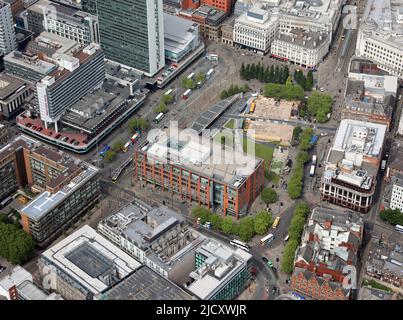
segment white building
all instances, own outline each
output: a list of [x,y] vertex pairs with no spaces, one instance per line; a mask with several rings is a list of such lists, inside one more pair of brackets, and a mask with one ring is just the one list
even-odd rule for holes
[[66,299],[73,300],[81,300],[97,298],[103,292],[139,268],[141,264],[99,234],[89,226],[86,225],[42,253],[40,260],[38,262],[43,277],[49,279],[51,286]]
[[5,55],[15,50],[17,46],[16,42],[16,38],[11,8],[10,4],[6,3],[7,2],[0,1],[0,55]]
[[33,278],[30,273],[20,266],[16,266],[10,274],[0,280],[0,297],[2,296],[9,300],[63,300],[60,295],[54,293],[50,294],[47,293],[43,290],[33,283]]
[[370,210],[372,202],[372,198],[375,191],[376,181],[382,155],[382,151],[387,129],[386,125],[347,119],[341,121],[332,146],[325,161],[325,170],[321,182],[321,198],[326,201],[362,213],[366,213]]
[[320,31],[329,33],[332,42],[333,36],[341,19],[342,4],[346,1],[342,0],[297,0],[290,8],[289,4],[293,2],[287,2],[285,6],[283,6],[279,24],[280,32],[289,33],[292,29],[296,29],[300,28],[313,31],[320,32]]
[[330,46],[330,37],[327,33],[308,31],[301,29],[292,29],[288,34],[284,33],[280,33],[271,45],[271,55],[287,60],[306,67],[315,67],[321,62],[328,51]]
[[265,9],[261,4],[256,4],[250,9],[235,20],[234,27],[234,45],[249,48],[261,54],[266,54],[270,51],[270,47],[277,34],[278,28],[278,9]]
[[64,6],[56,3],[53,3],[44,7],[44,19],[43,23],[45,31],[56,34],[62,37],[70,39],[84,45],[88,45],[91,43],[100,43],[99,34],[98,17],[79,10]]
[[393,209],[398,209],[403,212],[403,177],[401,174],[397,173],[392,179],[391,183],[392,185],[392,189],[390,203],[390,208]]
[[367,5],[360,24],[356,47],[356,55],[364,57],[373,60],[382,69],[393,75],[397,75],[399,78],[403,78],[403,0],[368,0]]

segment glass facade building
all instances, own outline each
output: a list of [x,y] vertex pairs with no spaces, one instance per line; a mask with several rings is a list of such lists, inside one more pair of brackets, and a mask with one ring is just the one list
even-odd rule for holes
[[165,64],[164,43],[163,10],[162,0],[97,0],[97,6],[99,23],[101,46],[105,53],[107,59],[111,60],[143,72],[148,76],[152,76],[158,72]]

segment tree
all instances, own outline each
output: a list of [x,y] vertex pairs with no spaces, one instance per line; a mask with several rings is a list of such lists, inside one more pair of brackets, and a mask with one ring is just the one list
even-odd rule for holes
[[22,230],[15,224],[6,224],[0,222],[0,255],[6,259],[11,263],[17,265],[21,264],[27,260],[31,256],[35,246],[35,243],[31,236]]
[[225,90],[223,90],[220,94],[220,98],[221,100],[225,99],[229,97],[228,92]]
[[309,160],[309,155],[307,151],[301,151],[299,152],[298,153],[296,159],[298,164],[302,165],[306,164]]
[[313,72],[310,70],[307,75],[306,86],[306,90],[308,91],[312,91],[313,87],[313,83],[314,81],[313,76]]
[[238,235],[241,239],[241,240],[246,242],[250,240],[254,235],[254,221],[253,217],[245,217],[240,220],[239,225]]
[[206,74],[202,72],[200,72],[196,74],[195,79],[196,85],[199,82],[204,82],[206,78]]
[[210,221],[213,228],[219,230],[217,229],[221,229],[222,221],[223,221],[222,217],[217,214],[212,214],[214,213],[210,214]]
[[265,188],[261,193],[261,197],[264,203],[268,204],[272,204],[278,201],[278,195],[275,190],[274,190],[271,188]]
[[112,150],[116,152],[118,152],[122,150],[124,146],[124,142],[123,139],[119,139],[119,140],[115,142],[112,146]]
[[105,154],[104,159],[106,161],[111,162],[116,158],[117,154],[116,152],[112,150],[108,150]]
[[295,141],[299,141],[300,137],[301,134],[303,130],[302,129],[300,126],[296,126],[293,130],[293,138]]
[[294,261],[295,253],[298,247],[299,243],[298,241],[294,239],[290,239],[285,247],[284,252],[281,263],[281,267],[282,271],[288,274],[291,274],[294,268]]
[[182,80],[182,87],[186,89],[195,89],[196,87],[196,82],[192,79],[186,78],[188,77],[183,77]]
[[382,211],[381,210],[380,215],[381,219],[390,223],[391,224],[395,225],[400,224],[398,225],[403,225],[403,214],[400,210],[396,209],[395,210],[391,209],[387,209]]
[[142,118],[130,118],[128,122],[129,131],[132,132],[139,130],[144,131],[149,127],[149,125],[148,121]]
[[243,61],[240,69],[240,75],[241,79],[245,79],[246,77],[244,76],[246,76],[245,72],[246,74],[246,69],[244,64]]
[[225,217],[222,221],[221,225],[221,229],[224,233],[229,234],[235,233],[234,232],[234,223],[231,217]]
[[302,181],[299,179],[292,176],[289,181],[287,188],[287,192],[290,198],[292,199],[296,199],[300,197],[302,192]]
[[173,101],[174,97],[171,95],[163,95],[162,98],[162,102],[165,104],[169,104]]
[[267,212],[266,211],[262,211],[262,212],[257,213],[254,219],[254,230],[256,234],[260,235],[264,235],[271,226],[273,224],[274,220],[271,215]]
[[169,110],[168,109],[165,103],[163,102],[161,102],[155,109],[155,111],[157,114],[161,113],[165,113]]
[[250,88],[248,84],[246,83],[245,83],[242,89],[242,92],[245,93],[251,90],[250,89]]
[[309,97],[307,103],[307,108],[309,112],[310,113],[314,116],[315,116],[317,121],[321,123],[328,121],[327,114],[331,112],[332,110],[332,106],[333,100],[331,96],[330,95],[318,92],[313,92]]

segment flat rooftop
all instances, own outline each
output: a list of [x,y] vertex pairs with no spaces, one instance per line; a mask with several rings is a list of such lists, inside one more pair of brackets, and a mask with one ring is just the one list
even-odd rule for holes
[[15,93],[17,93],[17,89],[18,90],[24,86],[26,86],[25,82],[19,79],[4,73],[0,73],[0,98],[1,100],[5,100],[9,97]]
[[333,143],[333,149],[359,154],[369,157],[380,158],[386,132],[387,128],[386,125],[347,119],[341,121]]
[[28,217],[33,220],[38,221],[50,211],[56,207],[80,188],[88,181],[92,178],[98,173],[99,169],[91,165],[86,164],[86,168],[83,168],[80,174],[72,179],[70,182],[59,191],[54,194],[49,193],[51,192],[46,191],[42,193],[20,211],[20,213]]
[[106,300],[185,300],[191,300],[192,297],[170,281],[155,272],[146,266],[142,266],[129,276],[103,294],[101,299]]
[[375,38],[384,43],[386,42],[400,49],[403,45],[403,0],[368,0],[364,13],[361,19],[360,30],[366,33],[371,34],[373,38]]
[[252,257],[249,253],[240,249],[234,249],[223,244],[215,240],[208,239],[196,250],[196,254],[199,253],[206,257],[206,259],[200,268],[192,272],[189,276],[195,280],[188,286],[187,290],[200,299],[204,300],[212,297],[217,292],[221,285],[230,279],[239,272]]
[[[13,51],[4,57],[4,62],[6,63],[15,64],[26,69],[30,69],[45,76],[57,68],[57,65],[49,62],[38,59],[37,55],[31,54],[24,54],[17,51]],[[8,69],[6,65],[6,72]]]
[[147,154],[149,161],[166,162],[186,168],[190,171],[198,174],[201,176],[209,177],[235,188],[239,188],[247,178],[255,171],[257,167],[263,160],[243,152],[242,147],[242,142],[237,143],[238,148],[232,149],[229,148],[223,149],[220,144],[210,141],[210,137],[201,137],[196,134],[189,136],[187,141],[179,141],[171,140],[165,136],[156,137],[156,142],[152,144],[147,144],[140,149]]
[[44,252],[42,253],[42,257],[86,288],[95,295],[97,295],[111,287],[111,284],[103,282],[99,276],[109,272],[115,272],[121,280],[139,268],[141,264],[100,235],[93,229],[90,226],[86,225]]

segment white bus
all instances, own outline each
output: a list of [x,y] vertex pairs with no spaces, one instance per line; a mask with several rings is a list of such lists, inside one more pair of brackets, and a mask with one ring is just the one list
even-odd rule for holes
[[166,96],[170,95],[174,92],[172,91],[174,90],[170,89],[163,94]]
[[184,100],[188,99],[188,98],[190,95],[192,91],[193,90],[189,89],[184,93],[183,92],[182,99]]
[[289,234],[287,234],[287,235],[284,239],[284,240],[286,243],[289,239]]
[[187,79],[192,79],[195,75],[196,74],[192,73],[188,75]]
[[218,61],[218,55],[216,54],[207,54],[206,58],[211,61]]
[[214,73],[214,69],[213,68],[209,70],[206,74],[206,79],[210,79],[213,73]]
[[250,249],[249,245],[238,240],[234,239],[230,241],[230,244],[233,246],[235,246],[243,250],[247,251],[251,250]]
[[269,234],[261,239],[260,241],[260,245],[263,246],[267,243],[269,243],[274,240],[274,235],[270,233],[271,234]]
[[158,124],[160,122],[164,115],[164,113],[159,113],[155,118],[153,121]]
[[403,226],[402,225],[398,225],[398,223],[395,227],[396,231],[400,232],[398,233],[403,233]]

